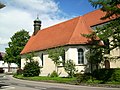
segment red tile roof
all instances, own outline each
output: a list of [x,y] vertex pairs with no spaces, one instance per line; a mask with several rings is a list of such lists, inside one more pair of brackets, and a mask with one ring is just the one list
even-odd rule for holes
[[106,13],[102,11],[99,9],[97,10],[95,10],[84,15],[83,16],[85,20],[85,22],[86,22],[88,26],[92,26],[104,23],[110,21],[110,20],[115,18],[117,16],[113,16],[113,17],[102,20],[100,19],[104,16],[105,16]]
[[82,36],[81,34],[90,34],[92,31],[90,27],[95,25],[103,23],[108,21],[111,19],[101,20],[100,19],[101,17],[105,15],[105,13],[99,10],[95,10],[95,11],[89,13],[82,16],[77,17],[72,19],[50,27],[46,28],[42,30],[39,30],[39,31],[36,35],[32,36],[31,37],[22,51],[21,54],[29,53],[29,52],[42,50],[55,47],[67,45],[72,45],[76,44],[74,45],[81,44],[86,44],[88,43],[88,39]]

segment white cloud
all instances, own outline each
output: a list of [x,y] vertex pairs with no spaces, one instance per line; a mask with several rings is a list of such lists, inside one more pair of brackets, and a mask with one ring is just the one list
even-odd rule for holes
[[41,12],[42,13],[54,13],[59,11],[58,6],[54,1],[55,0],[18,0],[20,1],[16,0],[18,1],[14,0],[17,4],[15,4],[21,7],[22,4],[22,8],[25,8],[26,10],[26,8],[30,10],[36,10]]
[[65,20],[69,19],[66,15],[66,14],[62,12],[59,8],[57,3],[54,2],[54,0],[0,0],[6,4],[6,7],[0,10],[0,51],[3,51],[6,46],[6,45],[10,39],[11,36],[15,34],[14,33],[22,29],[24,29],[30,32],[31,34],[33,31],[33,21],[36,17],[38,13],[39,15],[39,17],[42,22],[42,28],[44,28],[60,22]]

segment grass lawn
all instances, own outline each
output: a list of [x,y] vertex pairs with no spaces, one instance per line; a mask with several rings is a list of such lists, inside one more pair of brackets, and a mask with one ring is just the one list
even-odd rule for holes
[[15,78],[26,80],[39,81],[47,82],[58,83],[72,84],[77,85],[87,85],[91,86],[106,87],[119,87],[120,89],[120,82],[110,81],[111,82],[102,83],[102,81],[98,80],[93,80],[93,81],[90,79],[88,79],[88,80],[84,82],[78,83],[75,77],[74,78],[60,77],[52,77],[42,76],[28,77],[24,77],[21,75],[14,75]]
[[75,84],[76,78],[72,78],[62,77],[52,77],[42,76],[28,77],[24,77],[21,75],[14,75],[15,78],[26,80],[40,81],[53,82],[58,83],[62,83]]

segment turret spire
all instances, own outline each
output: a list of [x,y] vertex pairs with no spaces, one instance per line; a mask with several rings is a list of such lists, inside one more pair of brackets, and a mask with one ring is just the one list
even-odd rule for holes
[[32,34],[36,35],[37,33],[41,28],[41,22],[38,16],[38,14],[36,20],[34,20],[34,33]]

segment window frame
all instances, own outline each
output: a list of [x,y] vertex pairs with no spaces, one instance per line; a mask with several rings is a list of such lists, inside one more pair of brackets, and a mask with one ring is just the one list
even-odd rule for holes
[[85,60],[84,55],[84,49],[83,48],[79,48],[78,51],[78,59],[77,63],[80,64],[84,64],[84,58]]

